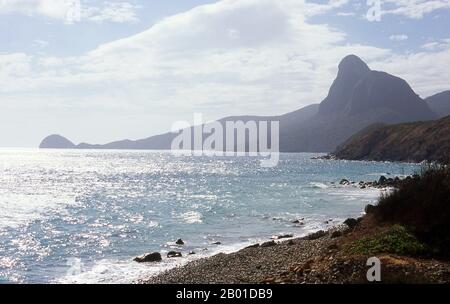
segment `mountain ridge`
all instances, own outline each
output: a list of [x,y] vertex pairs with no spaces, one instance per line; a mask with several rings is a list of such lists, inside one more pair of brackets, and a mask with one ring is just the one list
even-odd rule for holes
[[[417,95],[405,80],[384,72],[371,70],[365,62],[355,55],[348,55],[339,63],[337,76],[331,86],[327,97],[319,104],[314,104],[280,116],[233,116],[217,120],[222,124],[227,120],[231,121],[266,120],[272,119],[280,121],[280,152],[330,152],[355,133],[374,123],[383,123],[392,124],[413,121],[437,119],[437,115],[433,113],[427,103]],[[74,146],[78,149],[133,149],[166,150],[171,149],[171,142],[178,135],[170,132],[135,141],[127,140],[118,141],[102,145],[93,145],[84,143]],[[45,138],[39,148],[53,148]]]
[[445,117],[450,115],[450,90],[448,90],[436,94],[429,97],[425,99],[428,104],[433,111],[437,114],[439,118]]

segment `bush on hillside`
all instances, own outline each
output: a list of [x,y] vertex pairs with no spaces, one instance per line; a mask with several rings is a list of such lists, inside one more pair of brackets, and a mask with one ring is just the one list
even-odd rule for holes
[[450,167],[443,165],[428,165],[423,168],[421,173],[407,179],[400,183],[397,189],[391,193],[382,197],[374,212],[375,218],[380,221],[395,224],[399,224],[405,227],[415,235],[419,240],[428,245],[431,250],[432,255],[441,257],[450,258]]

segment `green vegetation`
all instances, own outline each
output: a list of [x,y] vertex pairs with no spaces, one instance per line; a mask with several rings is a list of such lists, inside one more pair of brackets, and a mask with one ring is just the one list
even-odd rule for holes
[[356,254],[375,255],[381,253],[389,253],[393,254],[415,256],[425,254],[428,248],[422,243],[404,227],[395,224],[386,231],[364,238],[358,240],[351,244],[347,249],[348,252],[352,254]]
[[450,258],[450,167],[447,165],[428,165],[423,168],[421,173],[407,179],[399,185],[398,189],[388,195],[381,198],[379,203],[374,212],[375,219],[381,223],[398,224],[404,227],[422,243],[426,244],[431,249],[430,254],[435,257]]

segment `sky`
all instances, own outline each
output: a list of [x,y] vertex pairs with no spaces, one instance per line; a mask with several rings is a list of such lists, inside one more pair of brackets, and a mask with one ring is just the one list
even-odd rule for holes
[[61,134],[74,142],[105,143],[116,140],[145,138],[169,130],[176,121],[192,121],[194,113],[202,113],[206,122],[226,116],[246,114],[267,115],[283,114],[323,100],[336,74],[339,61],[348,54],[357,54],[374,69],[385,71],[405,79],[421,97],[426,97],[450,88],[450,0],[232,0],[119,0],[0,0],[0,147],[37,147],[44,137],[51,134]]

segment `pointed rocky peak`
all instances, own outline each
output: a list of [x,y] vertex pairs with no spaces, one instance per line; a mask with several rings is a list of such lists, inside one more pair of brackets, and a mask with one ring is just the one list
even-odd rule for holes
[[342,60],[339,65],[339,73],[344,74],[344,75],[349,73],[358,75],[363,76],[370,71],[369,67],[362,59],[355,55],[349,55],[342,59]]
[[338,74],[330,89],[328,96],[320,105],[320,114],[325,115],[336,115],[344,112],[351,98],[354,89],[358,82],[366,76],[371,71],[367,64],[356,55],[348,55],[340,62]]

